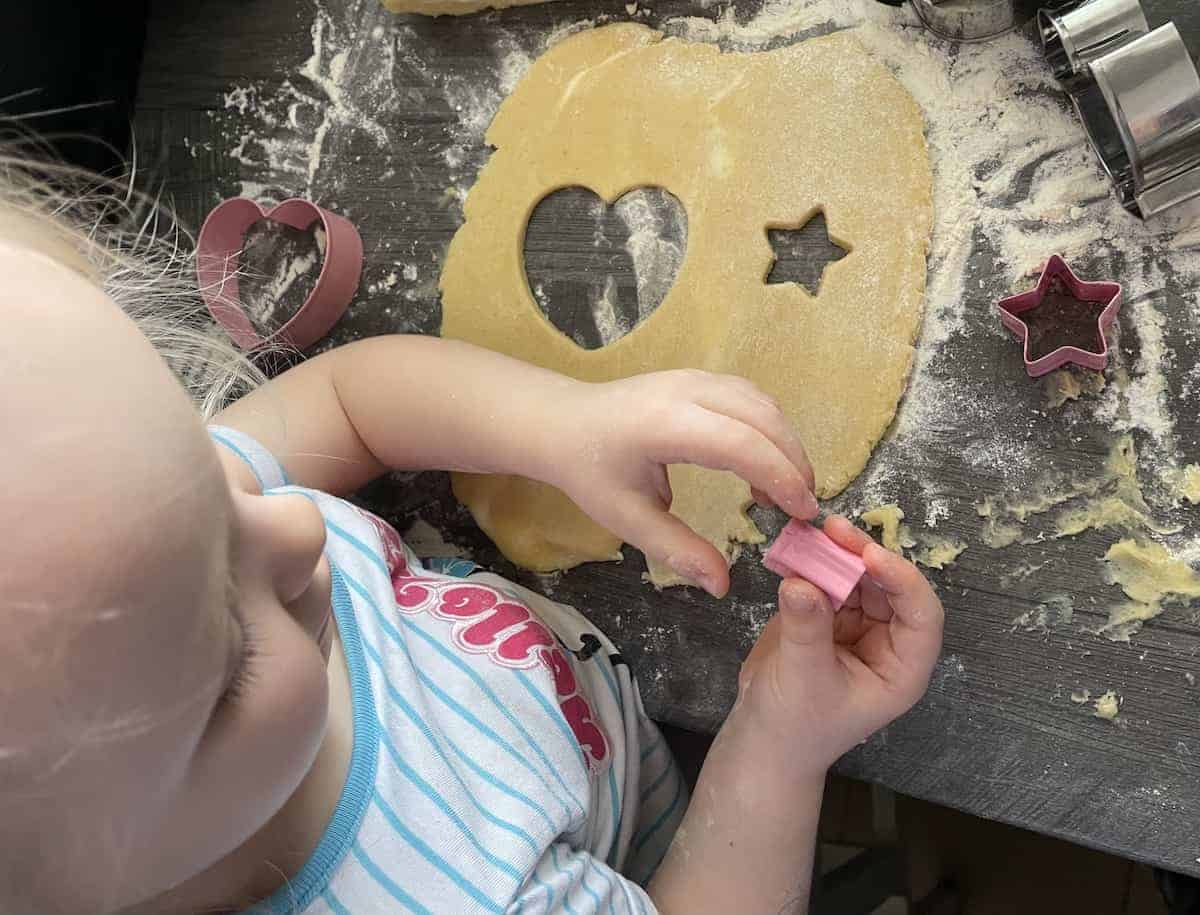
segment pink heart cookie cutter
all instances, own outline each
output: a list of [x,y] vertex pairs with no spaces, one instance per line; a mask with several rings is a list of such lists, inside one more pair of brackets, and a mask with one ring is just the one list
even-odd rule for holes
[[866,565],[859,556],[839,545],[820,530],[805,522],[791,520],[764,556],[763,563],[770,571],[785,578],[796,577],[805,579],[823,591],[829,598],[834,610],[840,609],[866,572]]
[[[248,197],[226,199],[208,214],[198,235],[196,252],[197,274],[201,294],[213,319],[225,329],[237,347],[249,351],[270,342],[282,342],[304,350],[328,333],[350,304],[361,277],[363,258],[362,241],[354,225],[344,218],[301,198],[289,198],[267,210]],[[325,232],[326,246],[321,270],[311,292],[297,311],[277,330],[266,338],[260,335],[246,315],[240,297],[238,278],[240,256],[247,230],[262,218],[304,230],[319,221]]]

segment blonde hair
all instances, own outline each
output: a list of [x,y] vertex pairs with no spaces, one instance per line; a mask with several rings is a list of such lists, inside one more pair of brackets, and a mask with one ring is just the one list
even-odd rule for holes
[[48,146],[10,122],[0,121],[0,241],[35,250],[88,278],[107,293],[139,327],[183,384],[206,420],[234,399],[266,380],[257,366],[232,345],[207,314],[200,297],[195,274],[192,240],[160,198],[135,190],[136,157],[125,175],[107,179],[70,166],[53,157]]

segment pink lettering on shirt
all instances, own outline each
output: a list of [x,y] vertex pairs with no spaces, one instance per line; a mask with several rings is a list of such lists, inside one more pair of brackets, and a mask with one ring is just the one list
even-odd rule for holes
[[451,642],[466,653],[486,656],[497,665],[511,669],[528,669],[541,665],[549,672],[561,712],[593,771],[608,757],[607,741],[585,697],[581,695],[569,659],[551,630],[524,605],[490,587],[463,581],[416,576],[411,573],[403,541],[393,527],[365,510],[362,515],[371,522],[379,536],[392,583],[398,611],[407,615],[426,613],[451,624]]

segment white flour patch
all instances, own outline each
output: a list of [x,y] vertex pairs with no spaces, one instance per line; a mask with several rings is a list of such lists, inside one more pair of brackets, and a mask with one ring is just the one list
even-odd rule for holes
[[[629,232],[625,247],[631,258],[637,287],[638,321],[643,320],[663,302],[682,264],[686,249],[687,238],[686,215],[681,205],[671,209],[654,205],[645,191],[639,190],[626,194],[616,202],[614,210]],[[672,224],[666,225],[669,217]]]
[[627,323],[621,319],[616,310],[617,294],[617,286],[614,276],[608,275],[603,288],[597,292],[594,288],[590,290],[592,318],[602,344],[607,346],[630,332]]
[[745,633],[750,640],[757,639],[771,618],[776,613],[777,607],[774,601],[754,602],[730,597],[729,608],[732,617],[741,621]]
[[316,5],[309,31],[311,49],[307,58],[276,85],[237,84],[222,94],[223,108],[214,114],[227,142],[230,156],[245,167],[240,194],[267,201],[298,194],[312,197],[317,190],[338,186],[343,169],[322,167],[334,144],[342,148],[358,134],[366,134],[380,150],[388,147],[390,133],[373,112],[384,111],[393,92],[392,75],[395,59],[395,42],[382,26],[368,27],[366,23],[338,23],[322,6]]
[[948,502],[944,497],[930,496],[927,492],[926,497],[926,510],[924,522],[926,526],[931,528],[936,527],[939,520],[949,517],[950,511],[950,507]]
[[283,299],[298,278],[307,274],[318,264],[320,256],[319,251],[282,262],[263,291],[263,299],[272,303]]
[[397,285],[398,279],[396,271],[392,271],[380,280],[372,283],[368,285],[367,290],[369,294],[375,294],[381,292],[389,291]]
[[1155,306],[1152,298],[1146,298],[1127,304],[1126,309],[1132,317],[1140,339],[1140,351],[1133,369],[1133,377],[1124,390],[1117,386],[1111,387],[1112,395],[1105,400],[1124,400],[1123,408],[1115,411],[1120,418],[1113,421],[1112,426],[1121,431],[1140,429],[1146,432],[1160,449],[1174,449],[1174,420],[1169,411],[1166,380],[1164,371],[1172,362],[1173,354],[1166,345],[1164,338],[1165,317]]

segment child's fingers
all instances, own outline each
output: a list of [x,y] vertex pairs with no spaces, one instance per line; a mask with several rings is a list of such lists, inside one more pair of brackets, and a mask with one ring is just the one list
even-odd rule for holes
[[[825,521],[824,530],[827,535],[842,547],[861,556],[864,550],[875,542],[868,535],[843,516],[831,515]],[[891,618],[892,611],[886,595],[868,579],[864,579],[846,606],[860,606],[866,615],[875,620],[885,621]]]
[[713,383],[699,392],[696,401],[706,409],[735,419],[752,427],[774,444],[799,471],[810,493],[815,487],[814,473],[807,455],[793,426],[776,402],[746,379],[735,376],[713,376]]
[[888,622],[893,617],[893,609],[888,594],[866,576],[860,584],[860,597],[864,613],[872,619],[881,622]]
[[802,579],[787,579],[781,585],[779,591],[780,649],[787,662],[799,666],[806,676],[816,681],[833,674],[836,664],[835,644],[833,639],[835,615],[827,597],[818,589]]
[[845,517],[838,515],[829,515],[824,522],[824,532],[840,546],[856,554],[861,555],[864,549],[874,541],[864,532],[858,528]]
[[875,623],[860,609],[844,607],[835,615],[834,630],[834,636],[836,644],[850,646],[858,642]]
[[765,493],[755,487],[751,487],[751,494],[753,499],[756,504],[763,508],[771,508],[775,507],[769,496]]
[[944,616],[942,605],[928,582],[916,567],[901,557],[877,545],[865,548],[863,555],[868,574],[876,586],[885,594],[892,611],[892,643],[897,656],[906,668],[927,675],[935,663],[940,651]]
[[809,520],[817,514],[818,507],[801,471],[775,444],[752,426],[723,414],[715,413],[697,404],[681,412],[676,421],[664,429],[650,431],[659,441],[647,456],[664,464],[687,463],[718,470],[732,471],[756,489],[768,495],[774,503],[794,517]]
[[702,587],[715,597],[722,597],[728,591],[729,583],[728,567],[723,556],[711,543],[691,530],[686,524],[669,512],[651,496],[631,492],[627,497],[606,502],[603,510],[590,512],[596,521],[617,536],[637,547],[649,558],[670,568],[683,578]]

